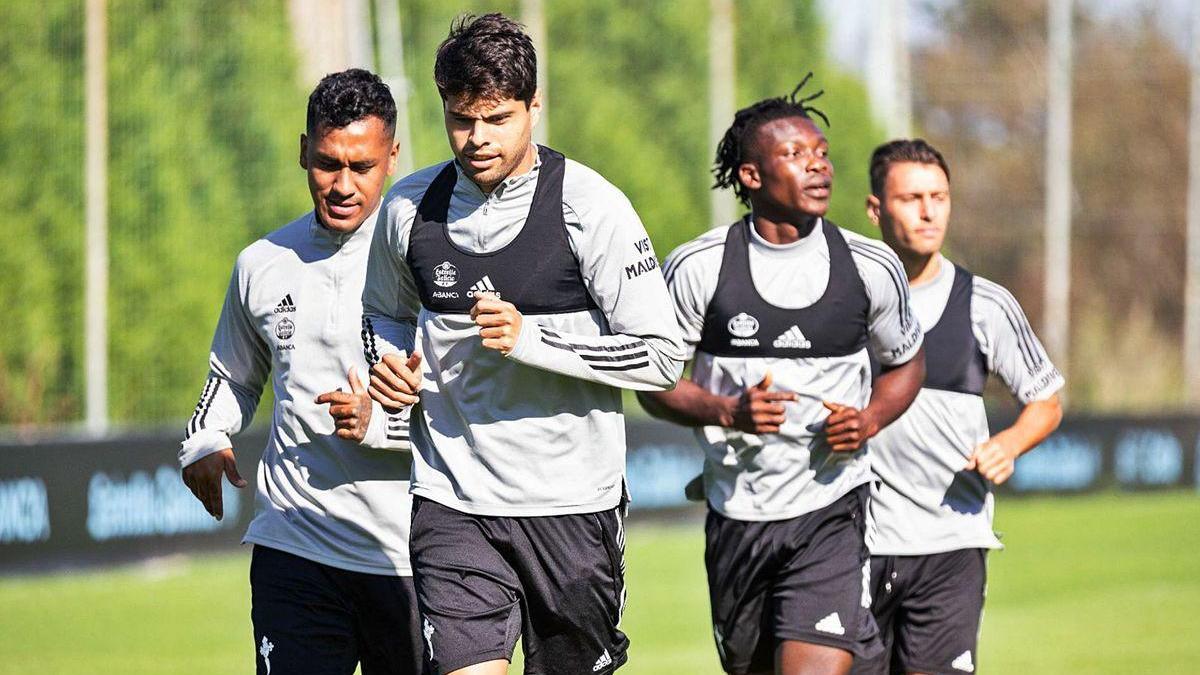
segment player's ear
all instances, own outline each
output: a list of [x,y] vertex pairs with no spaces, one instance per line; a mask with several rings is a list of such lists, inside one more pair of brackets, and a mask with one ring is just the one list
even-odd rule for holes
[[301,168],[308,170],[307,151],[308,139],[306,133],[301,133],[299,141],[299,163]]
[[747,162],[739,166],[738,171],[738,176],[739,180],[743,186],[752,191],[760,189],[762,185],[761,177],[757,165],[753,163]]
[[535,92],[533,97],[528,105],[528,108],[531,119],[530,126],[535,127],[540,121],[542,109],[541,90],[539,89],[535,91]]
[[866,213],[869,220],[877,227],[880,225],[880,212],[881,204],[879,198],[873,194],[870,194],[866,199]]
[[398,141],[394,141],[391,146],[388,162],[387,175],[392,176],[395,172],[398,160],[398,156],[400,149],[400,145]]

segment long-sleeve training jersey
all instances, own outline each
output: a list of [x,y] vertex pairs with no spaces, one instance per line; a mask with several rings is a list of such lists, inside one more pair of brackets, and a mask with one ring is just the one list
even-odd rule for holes
[[[373,244],[363,299],[366,349],[376,357],[403,350],[404,339],[417,325],[417,345],[424,359],[423,386],[413,422],[414,463],[413,493],[464,512],[500,516],[534,516],[592,512],[615,507],[624,492],[625,433],[620,388],[659,390],[672,387],[682,371],[682,348],[667,292],[646,230],[626,197],[597,173],[546,148],[539,148],[539,158],[530,172],[509,178],[487,196],[451,162],[432,166],[403,179],[390,190]],[[524,318],[516,345],[508,356],[485,348],[469,313],[475,291],[488,291],[515,303]]]
[[990,437],[982,393],[988,373],[997,373],[1021,404],[1047,399],[1064,386],[1063,377],[1048,357],[1014,297],[1004,288],[942,259],[937,278],[912,288],[912,305],[925,333],[927,373],[924,385],[910,409],[871,440],[871,466],[879,479],[873,486],[868,546],[875,555],[925,555],[967,548],[1000,548],[992,529],[994,503],[990,484],[977,472],[963,470],[976,446]]
[[796,392],[799,400],[784,404],[786,419],[778,433],[757,435],[717,426],[699,427],[696,435],[705,453],[705,489],[710,507],[730,518],[747,521],[783,520],[823,508],[871,478],[866,448],[854,453],[833,452],[823,438],[823,424],[829,413],[822,400],[863,409],[871,397],[871,372],[868,351],[886,365],[900,365],[912,359],[922,344],[922,334],[909,306],[908,289],[899,259],[881,243],[842,229],[823,219],[803,238],[787,245],[774,245],[761,238],[749,216],[728,227],[713,230],[674,250],[663,267],[684,339],[695,359],[691,377],[697,385],[717,395],[736,396],[771,373],[774,390]]
[[[249,425],[269,374],[275,399],[269,439],[258,468],[255,515],[243,540],[285,551],[333,567],[372,574],[410,575],[407,540],[410,511],[409,478],[411,471],[408,432],[409,409],[389,416],[375,403],[366,439],[361,445],[336,437],[328,405],[314,403],[319,394],[338,389],[349,391],[348,372],[354,367],[365,386],[367,362],[361,346],[361,298],[369,246],[378,214],[371,215],[355,233],[339,234],[322,227],[311,212],[252,244],[238,256],[211,348],[210,371],[178,456],[183,467],[231,445],[230,437]],[[412,345],[412,332],[395,337],[399,345]]]

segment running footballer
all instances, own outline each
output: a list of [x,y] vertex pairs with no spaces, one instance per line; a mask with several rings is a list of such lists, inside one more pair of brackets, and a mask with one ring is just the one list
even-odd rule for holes
[[[871,560],[873,608],[886,649],[878,658],[855,664],[855,673],[973,673],[986,584],[986,553],[1001,546],[992,530],[993,488],[1012,476],[1017,458],[1037,445],[1057,427],[1062,413],[1057,393],[1065,383],[1032,330],[1019,304],[1006,289],[945,258],[941,252],[951,213],[950,172],[943,155],[923,140],[896,140],[876,148],[870,163],[871,189],[866,213],[904,264],[914,313],[926,331],[927,379],[911,408],[872,442],[871,463],[877,477],[872,494],[872,527],[868,533]],[[988,375],[997,374],[1023,408],[1014,425],[990,435],[982,395]]]
[[[808,104],[815,96],[798,98],[803,82],[791,96],[763,100],[739,111],[718,147],[715,170],[717,187],[730,187],[751,210],[744,218],[681,246],[667,258],[664,271],[694,371],[674,391],[640,396],[650,413],[694,428],[705,453],[703,492],[707,495],[706,554],[714,639],[727,673],[846,673],[853,658],[878,652],[877,633],[864,592],[867,556],[864,534],[869,472],[867,442],[909,406],[923,378],[922,333],[911,312],[901,264],[883,244],[842,229],[825,218],[834,178],[828,140],[812,118],[824,116]],[[887,369],[872,387],[870,354]]]
[[[661,390],[673,387],[682,369],[683,352],[669,297],[644,227],[624,194],[597,173],[530,139],[541,110],[533,44],[519,25],[500,14],[458,20],[438,50],[434,71],[453,159],[414,173],[392,188],[373,244],[364,295],[366,347],[381,359],[373,370],[371,392],[390,407],[419,399],[413,419],[414,464],[411,548],[428,658],[436,673],[504,673],[521,637],[527,673],[611,673],[626,661],[628,640],[618,626],[625,603],[622,512],[625,499],[625,441],[620,389]],[[404,368],[405,342],[415,331],[424,369]]]

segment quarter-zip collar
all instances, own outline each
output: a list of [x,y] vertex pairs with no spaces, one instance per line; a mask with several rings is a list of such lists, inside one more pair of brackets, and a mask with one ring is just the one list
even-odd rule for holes
[[320,246],[327,246],[337,249],[343,248],[347,243],[352,242],[357,245],[365,241],[369,241],[381,209],[382,199],[379,205],[360,225],[354,232],[338,232],[323,225],[317,216],[315,210],[309,214],[309,233],[314,243]]
[[534,144],[535,160],[529,171],[515,176],[510,176],[503,181],[489,194],[484,193],[480,187],[466,175],[457,159],[454,160],[457,176],[455,188],[456,196],[469,203],[481,205],[487,208],[492,204],[519,198],[526,193],[534,189],[541,165],[540,153]]

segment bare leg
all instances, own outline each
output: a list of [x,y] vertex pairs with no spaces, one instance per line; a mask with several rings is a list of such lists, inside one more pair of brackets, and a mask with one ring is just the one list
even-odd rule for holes
[[851,653],[843,649],[792,640],[783,640],[776,651],[776,674],[781,675],[847,675],[853,662],[853,657]]
[[506,659],[498,659],[471,665],[455,671],[447,675],[506,675],[509,663]]

